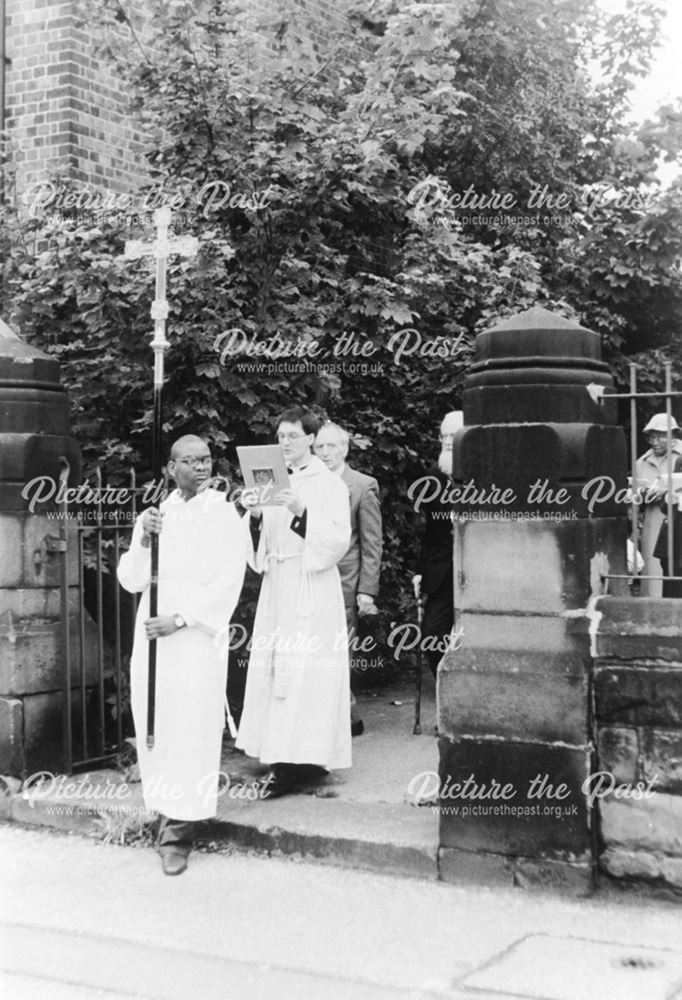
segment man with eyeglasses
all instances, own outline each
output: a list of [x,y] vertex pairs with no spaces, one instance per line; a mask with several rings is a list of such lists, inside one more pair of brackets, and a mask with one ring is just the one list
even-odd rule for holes
[[[418,599],[422,601],[424,610],[421,628],[421,641],[430,638],[437,638],[442,651],[454,626],[453,536],[452,503],[443,500],[451,483],[453,442],[455,433],[463,426],[463,415],[461,411],[450,411],[442,420],[440,430],[440,452],[438,460],[438,479],[441,487],[437,496],[428,503],[424,503],[426,519],[418,565],[418,571],[413,578],[413,583]],[[426,649],[426,656],[432,675],[436,677],[438,665],[444,652],[435,649]]]
[[[233,504],[226,502],[224,493],[204,488],[211,474],[212,460],[208,446],[200,437],[185,435],[173,444],[167,469],[177,487],[159,506],[145,511],[136,522],[129,551],[122,556],[118,569],[119,582],[128,592],[143,592],[137,614],[131,666],[131,697],[145,806],[161,815],[158,843],[164,874],[177,875],[185,871],[192,844],[194,821],[212,818],[216,813],[228,658],[220,655],[212,637],[227,628],[241,591],[246,563],[246,544],[242,523]],[[155,745],[150,751],[146,745],[148,642],[157,639]],[[151,535],[159,533],[158,615],[149,617],[150,549]]]
[[263,783],[263,797],[277,797],[332,770],[351,767],[349,667],[344,603],[337,564],[348,548],[350,537],[350,512],[347,486],[311,452],[319,424],[317,417],[305,407],[291,406],[277,420],[277,437],[289,469],[291,488],[280,493],[272,505],[260,506],[255,495],[243,494],[250,544],[249,563],[263,578],[256,615],[237,747],[271,767]]

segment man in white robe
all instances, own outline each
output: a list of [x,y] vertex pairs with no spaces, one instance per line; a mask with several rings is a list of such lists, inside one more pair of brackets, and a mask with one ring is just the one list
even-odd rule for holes
[[[136,520],[130,550],[122,556],[118,569],[119,583],[130,592],[143,592],[137,613],[131,667],[131,697],[145,806],[162,814],[158,845],[165,874],[174,875],[184,872],[192,844],[192,822],[216,816],[225,699],[227,659],[219,653],[213,637],[227,628],[242,588],[247,546],[240,517],[221,491],[200,488],[210,476],[212,459],[208,446],[197,436],[184,436],[173,444],[168,470],[178,486],[157,509],[149,509]],[[150,639],[157,639],[155,745],[150,751],[146,745],[148,656]],[[158,616],[149,618],[149,591],[151,560],[151,534],[159,531]]]
[[275,505],[262,507],[245,493],[244,503],[249,509],[245,519],[249,537],[249,564],[264,576],[254,625],[244,704],[236,746],[272,767],[264,783],[264,797],[283,794],[311,775],[351,766],[349,665],[344,604],[337,563],[348,548],[351,533],[347,485],[310,452],[320,423],[312,413],[301,407],[290,407],[278,420],[277,435],[290,471],[291,489],[280,494]]

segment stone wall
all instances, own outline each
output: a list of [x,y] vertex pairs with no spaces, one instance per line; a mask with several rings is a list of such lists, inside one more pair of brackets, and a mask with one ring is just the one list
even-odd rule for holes
[[604,597],[596,604],[600,619],[595,638],[594,682],[598,743],[598,770],[606,774],[593,780],[592,791],[598,795],[600,830],[600,860],[602,868],[612,876],[645,879],[682,889],[682,600]]
[[[62,710],[66,670],[62,641],[61,560],[65,558],[65,593],[73,634],[78,635],[80,624],[79,573],[76,539],[67,522],[53,515],[60,513],[52,502],[35,511],[23,493],[23,486],[39,475],[58,482],[64,458],[69,465],[74,483],[80,482],[81,468],[80,449],[69,433],[69,397],[60,382],[59,362],[24,343],[0,319],[0,553],[0,773],[24,778],[30,772],[51,766],[62,757]],[[71,649],[70,666],[74,703],[80,676],[80,663],[75,646]],[[93,683],[97,660],[90,655],[83,659],[87,683]],[[65,556],[59,554],[65,544]]]

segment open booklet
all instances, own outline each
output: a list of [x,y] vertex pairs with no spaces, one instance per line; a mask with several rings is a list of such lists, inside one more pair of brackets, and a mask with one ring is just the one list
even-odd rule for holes
[[236,448],[246,491],[257,491],[259,505],[272,505],[279,493],[290,488],[290,482],[283,453],[280,445],[264,445],[262,446],[241,446]]

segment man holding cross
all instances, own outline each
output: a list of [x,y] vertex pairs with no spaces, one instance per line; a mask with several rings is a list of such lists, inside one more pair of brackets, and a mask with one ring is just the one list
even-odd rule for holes
[[[143,592],[137,614],[131,666],[131,691],[138,757],[146,808],[161,813],[159,848],[164,873],[175,876],[186,870],[194,821],[212,818],[216,812],[228,657],[220,655],[212,637],[227,628],[242,587],[246,558],[246,542],[239,514],[221,491],[201,488],[210,477],[212,461],[208,446],[200,437],[185,435],[173,444],[167,470],[178,488],[161,504],[160,511],[153,508],[138,517],[129,551],[119,560],[118,579],[129,592]],[[148,648],[151,640],[158,642],[154,747],[149,749],[145,740],[148,697]],[[152,535],[159,536],[158,614],[149,615]]]

